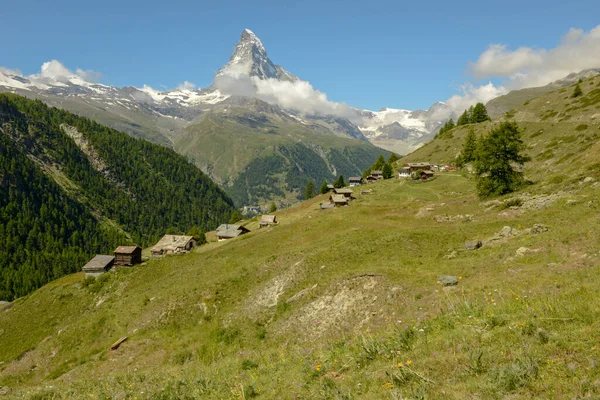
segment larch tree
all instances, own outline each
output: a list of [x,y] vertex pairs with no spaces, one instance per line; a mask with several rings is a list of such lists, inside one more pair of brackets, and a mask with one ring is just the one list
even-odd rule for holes
[[521,138],[521,132],[515,122],[504,122],[490,132],[479,141],[476,154],[475,167],[478,194],[482,198],[506,194],[515,191],[525,183],[522,172],[513,169],[513,164],[522,165],[531,159],[521,153],[527,148]]

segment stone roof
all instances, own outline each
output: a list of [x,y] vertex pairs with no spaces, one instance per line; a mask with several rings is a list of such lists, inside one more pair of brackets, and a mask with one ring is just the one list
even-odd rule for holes
[[349,180],[349,182],[356,181],[362,181],[362,178],[360,177],[350,177]]
[[136,246],[119,246],[118,248],[114,250],[114,253],[123,254],[132,254],[140,247]]
[[375,170],[371,171],[371,174],[374,175],[382,175],[383,173],[383,171],[381,170]]
[[191,240],[193,240],[193,236],[175,235],[164,235],[156,245],[152,249],[152,251],[158,251],[162,250],[175,252],[178,249],[184,249]]
[[335,194],[331,196],[332,201],[335,203],[347,203],[348,201],[346,197],[344,195],[340,194]]
[[262,214],[260,223],[267,223],[272,224],[277,222],[277,217],[274,215],[263,215]]
[[241,225],[229,224],[222,224],[217,228],[216,233],[217,237],[228,238],[233,238],[245,233],[249,232],[249,230]]
[[106,255],[97,255],[91,260],[84,266],[83,266],[82,270],[87,272],[96,271],[104,271],[114,262],[115,258],[114,256]]
[[339,194],[351,194],[353,193],[352,189],[348,188],[336,188],[335,190],[334,188],[334,193]]

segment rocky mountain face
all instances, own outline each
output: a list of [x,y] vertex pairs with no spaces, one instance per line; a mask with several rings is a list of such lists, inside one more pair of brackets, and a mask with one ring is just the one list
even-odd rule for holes
[[228,63],[217,72],[215,79],[228,75],[235,75],[233,76],[245,75],[262,79],[273,79],[296,82],[298,78],[286,71],[280,66],[276,65],[268,58],[267,53],[260,39],[249,29],[246,29],[242,32],[240,40],[236,45],[233,53]]

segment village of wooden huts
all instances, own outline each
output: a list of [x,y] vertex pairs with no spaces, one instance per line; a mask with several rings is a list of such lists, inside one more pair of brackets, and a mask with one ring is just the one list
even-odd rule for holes
[[217,239],[220,241],[231,239],[237,237],[246,233],[251,232],[243,226],[239,225],[229,224],[222,224],[217,228],[216,233]]
[[151,252],[153,256],[159,256],[167,254],[171,254],[184,253],[188,252],[194,248],[197,244],[196,240],[192,236],[176,235],[168,235],[163,236],[157,244],[152,248]]

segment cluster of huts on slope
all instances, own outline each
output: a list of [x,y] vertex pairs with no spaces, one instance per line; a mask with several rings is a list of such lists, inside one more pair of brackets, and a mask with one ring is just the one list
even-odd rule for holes
[[[120,246],[113,251],[114,255],[97,255],[88,262],[82,269],[86,277],[96,277],[108,271],[114,266],[124,266],[129,267],[142,262],[142,249],[137,246]],[[166,234],[151,248],[151,254],[156,257],[171,254],[176,254],[187,253],[197,246],[197,241],[191,236]],[[217,239],[220,241],[231,239],[250,232],[250,230],[241,225],[229,224],[222,224],[217,228],[216,233]],[[259,228],[278,224],[276,215],[262,215],[259,224]]]

